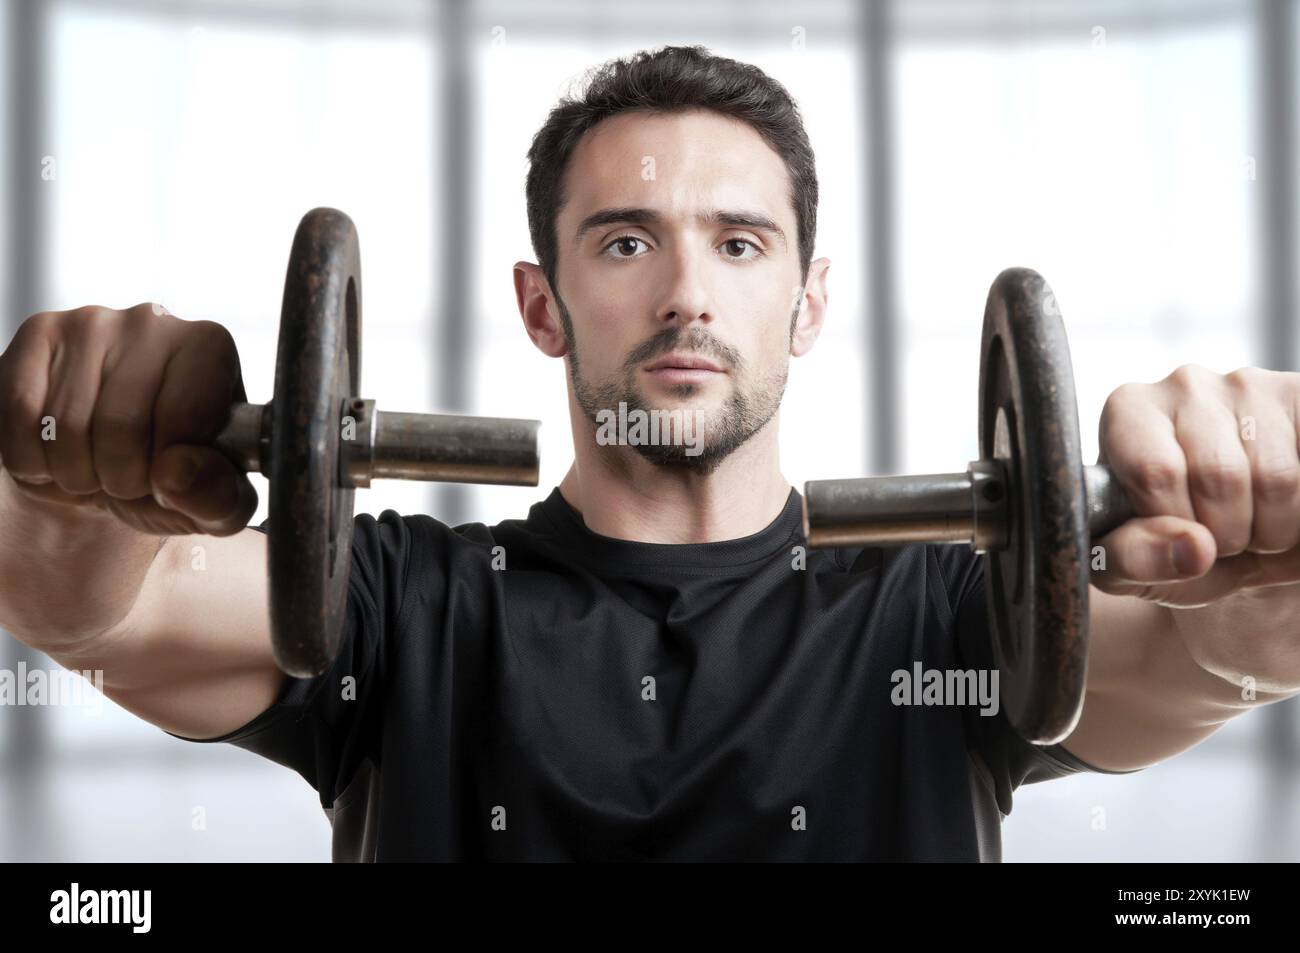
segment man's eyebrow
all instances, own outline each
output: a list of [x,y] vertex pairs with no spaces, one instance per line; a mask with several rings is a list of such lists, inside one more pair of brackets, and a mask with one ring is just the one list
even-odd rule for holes
[[[771,217],[759,212],[744,210],[723,210],[713,209],[700,212],[695,217],[700,224],[717,226],[746,228],[774,235],[788,249],[787,239],[782,229]],[[580,223],[576,231],[574,243],[579,244],[585,235],[595,229],[614,224],[657,225],[662,223],[662,216],[653,209],[634,207],[615,207],[600,210],[585,217]]]

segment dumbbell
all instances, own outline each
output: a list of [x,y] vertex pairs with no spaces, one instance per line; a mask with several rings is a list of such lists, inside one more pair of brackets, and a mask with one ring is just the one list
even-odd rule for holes
[[988,614],[1004,709],[1012,726],[1031,743],[1052,745],[1071,733],[1081,714],[1086,680],[1090,543],[1131,519],[1135,509],[1109,466],[1082,464],[1074,383],[1064,324],[1053,292],[1041,276],[1026,267],[1003,270],[990,288],[984,317],[979,378],[979,459],[968,464],[966,472],[815,481],[805,483],[803,529],[810,547],[905,544],[914,542],[967,543],[984,556]]
[[361,294],[358,233],[348,215],[324,206],[310,210],[298,224],[289,257],[279,332],[273,398],[268,404],[236,403],[214,445],[244,471],[262,473],[269,481],[268,561],[273,649],[277,665],[290,676],[309,677],[323,672],[337,655],[343,627],[350,568],[355,487],[368,487],[374,478],[528,486],[538,485],[538,420],[376,411],[373,401],[360,396]]

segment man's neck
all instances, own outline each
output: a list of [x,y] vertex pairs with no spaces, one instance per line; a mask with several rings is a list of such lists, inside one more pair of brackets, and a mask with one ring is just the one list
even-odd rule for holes
[[559,486],[560,492],[590,530],[603,536],[643,542],[676,544],[713,542],[748,537],[766,528],[780,515],[789,498],[791,486],[780,472],[774,435],[759,434],[731,454],[718,468],[706,476],[651,464],[630,447],[592,447],[587,454],[579,453]]

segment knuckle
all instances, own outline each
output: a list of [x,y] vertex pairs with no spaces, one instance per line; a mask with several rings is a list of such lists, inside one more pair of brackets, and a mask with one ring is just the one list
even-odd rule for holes
[[1214,499],[1225,499],[1244,494],[1250,485],[1251,477],[1246,461],[1218,456],[1202,461],[1192,467],[1189,476],[1193,491],[1199,495]]
[[1275,372],[1266,369],[1253,366],[1242,366],[1224,375],[1225,382],[1236,392],[1246,392],[1259,389],[1271,384],[1274,378]]
[[193,322],[193,332],[200,341],[222,349],[234,350],[235,344],[233,336],[226,326],[216,321],[204,319]]
[[20,323],[4,353],[8,355],[12,352],[17,353],[30,346],[32,339],[48,340],[53,334],[58,325],[59,315],[55,312],[39,312],[26,318]]
[[109,443],[107,449],[111,452],[118,442],[137,442],[147,435],[151,416],[138,409],[116,406],[96,407],[91,428],[98,439]]
[[55,314],[46,327],[44,332],[46,340],[54,347],[64,346],[81,347],[95,335],[105,328],[111,316],[119,314],[101,306],[95,305],[88,305]]
[[120,360],[124,355],[145,347],[151,347],[158,338],[160,330],[159,322],[167,319],[158,317],[149,312],[132,311],[122,313],[120,324],[113,334],[105,340],[105,345],[114,360]]
[[66,312],[66,315],[80,323],[92,322],[100,320],[114,311],[101,305],[84,305]]
[[[1098,435],[1104,445],[1110,445],[1112,435],[1123,434],[1131,424],[1135,412],[1139,411],[1145,402],[1150,400],[1152,390],[1155,385],[1136,382],[1129,382],[1120,385],[1109,394],[1103,404],[1098,425]],[[1109,447],[1108,452],[1112,452],[1118,448]]]
[[54,423],[54,442],[67,438],[70,442],[84,440],[89,433],[90,419],[89,411],[75,406],[66,398],[58,398],[40,419],[44,422],[47,417]]
[[125,313],[133,316],[154,317],[169,315],[170,313],[167,308],[158,302],[144,301],[136,304],[124,310]]
[[214,321],[204,320],[195,323],[197,333],[202,335],[201,340],[208,353],[214,355],[214,367],[219,367],[231,380],[238,380],[242,372],[237,346],[231,331],[224,325]]
[[1262,462],[1256,469],[1253,475],[1253,493],[1265,502],[1286,502],[1294,499],[1300,488],[1300,468],[1295,461],[1274,460]]
[[1194,388],[1206,378],[1211,372],[1203,366],[1193,363],[1184,363],[1170,373],[1164,380],[1181,389]]
[[149,309],[147,305],[138,305],[124,311],[120,315],[123,327],[127,333],[133,333],[141,331],[149,326],[156,317]]
[[29,331],[36,332],[46,331],[58,325],[62,313],[54,311],[43,311],[33,314],[23,321],[20,327]]
[[1138,466],[1134,477],[1137,488],[1149,494],[1156,495],[1172,492],[1181,486],[1186,476],[1184,462],[1171,457],[1153,457],[1142,461]]
[[27,423],[41,416],[41,405],[34,391],[15,382],[11,382],[0,388],[0,411],[9,421],[17,423]]
[[1132,382],[1127,382],[1115,388],[1107,397],[1103,405],[1102,418],[1107,419],[1122,411],[1129,404],[1134,400],[1143,385]]

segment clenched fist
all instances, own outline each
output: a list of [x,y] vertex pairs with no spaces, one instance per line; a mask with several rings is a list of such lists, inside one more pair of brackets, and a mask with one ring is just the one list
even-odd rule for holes
[[0,359],[0,480],[10,480],[33,500],[72,506],[96,506],[143,532],[164,535],[196,533],[224,536],[243,530],[257,508],[257,494],[246,476],[213,446],[233,403],[246,400],[237,350],[229,331],[213,321],[185,321],[147,302],[122,311],[92,306],[66,311],[37,313],[24,321]]

